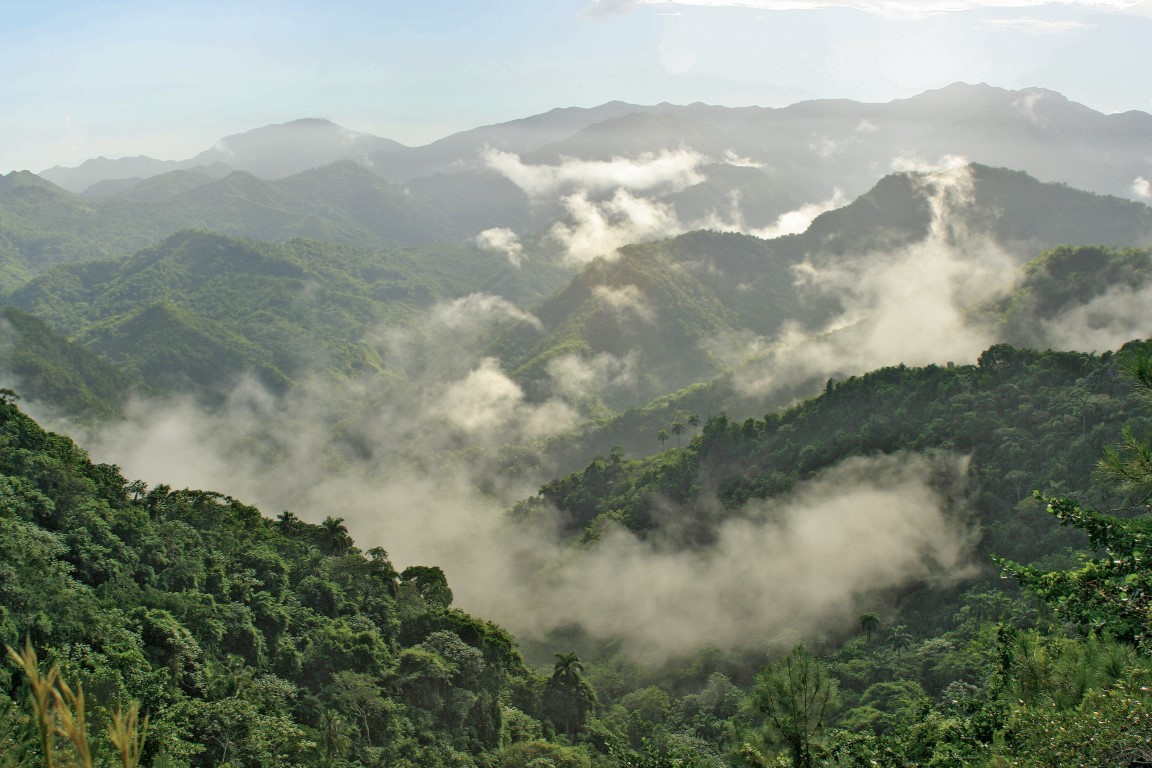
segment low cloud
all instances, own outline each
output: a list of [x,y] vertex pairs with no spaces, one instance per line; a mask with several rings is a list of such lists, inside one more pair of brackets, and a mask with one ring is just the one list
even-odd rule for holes
[[629,12],[641,6],[673,6],[749,8],[768,11],[793,10],[850,9],[888,18],[921,18],[930,15],[994,9],[1034,8],[1050,6],[1077,6],[1106,11],[1129,11],[1146,14],[1145,4],[1128,0],[819,0],[594,0],[584,11],[588,16],[604,16]]
[[618,248],[628,244],[652,240],[675,235],[685,231],[671,205],[636,196],[623,189],[618,189],[608,200],[594,200],[584,193],[573,194],[563,199],[563,205],[568,215],[567,221],[556,221],[548,231],[548,236],[563,248],[568,263],[583,264],[597,257],[611,257]]
[[954,489],[966,463],[954,458],[935,463],[919,455],[852,459],[797,487],[787,498],[748,505],[740,518],[720,523],[712,546],[689,551],[661,541],[658,535],[643,541],[621,527],[607,529],[597,547],[563,552],[538,573],[515,581],[511,592],[490,593],[484,613],[520,633],[533,635],[574,622],[596,637],[626,637],[626,650],[647,660],[659,660],[708,645],[727,649],[762,645],[775,635],[851,624],[857,599],[871,592],[923,580],[951,580],[966,574],[968,534],[958,500],[940,494],[940,474],[951,476]]
[[474,293],[454,300],[438,304],[428,312],[426,326],[445,329],[453,332],[463,329],[474,331],[490,323],[505,320],[513,320],[525,323],[539,330],[543,330],[543,326],[537,317],[520,309],[504,298],[490,294]]
[[452,427],[472,436],[495,435],[502,442],[516,442],[559,434],[575,426],[579,414],[564,402],[552,401],[537,405],[526,402],[523,390],[500,369],[499,362],[493,358],[486,358],[462,379],[445,387],[430,398],[427,413],[436,419],[443,419]]
[[520,267],[523,257],[523,246],[515,232],[507,228],[491,228],[481,232],[473,238],[474,244],[483,250],[504,254],[512,266]]
[[[564,217],[548,227],[547,237],[562,249],[567,263],[580,266],[598,257],[612,258],[616,250],[624,245],[672,237],[691,230],[706,229],[740,232],[766,238],[803,232],[818,214],[845,204],[848,200],[838,188],[828,200],[801,205],[798,209],[782,213],[770,227],[757,228],[747,225],[738,192],[731,193],[727,208],[687,222],[681,219],[667,196],[707,180],[706,171],[712,160],[690,148],[643,155],[635,159],[615,158],[607,162],[564,159],[557,165],[526,164],[516,155],[489,149],[483,156],[488,167],[504,175],[538,202],[557,201],[564,212]],[[495,250],[507,248],[510,242],[520,247],[510,229],[488,230],[476,238],[477,245]],[[758,168],[759,164],[727,149],[722,164]],[[851,135],[875,128],[862,122]]]
[[1142,176],[1139,176],[1134,179],[1132,186],[1132,191],[1140,197],[1147,199],[1152,199],[1152,181]]
[[1032,35],[1054,35],[1065,34],[1091,28],[1096,25],[1082,22],[1067,20],[1060,21],[1046,20],[1030,17],[1023,17],[1012,19],[988,19],[983,22],[983,26],[991,29],[1015,32]]
[[806,204],[797,209],[781,214],[771,226],[764,228],[741,229],[746,233],[766,239],[771,239],[786,235],[802,233],[808,229],[814,219],[821,214],[834,209],[842,207],[849,202],[841,189],[836,188],[831,197],[822,202]]
[[552,383],[552,391],[569,402],[576,402],[617,390],[624,390],[634,387],[637,382],[637,353],[633,352],[623,358],[607,353],[602,353],[589,357],[572,354],[563,356],[550,361],[547,365],[547,371]]
[[916,179],[927,195],[932,212],[931,230],[925,240],[895,251],[861,254],[831,262],[804,262],[796,268],[796,282],[809,292],[838,298],[843,311],[827,325],[815,329],[793,324],[761,347],[768,350],[758,360],[739,368],[733,376],[737,389],[746,395],[765,396],[826,377],[858,374],[887,365],[902,363],[912,365],[973,359],[995,340],[989,330],[971,325],[966,312],[978,302],[1007,290],[1014,279],[1017,260],[983,235],[968,231],[959,212],[971,201],[973,181],[966,163],[950,160],[938,167],[920,173]]
[[1085,304],[1066,310],[1041,322],[1040,337],[1052,348],[1073,350],[1098,353],[1118,348],[1128,341],[1152,337],[1152,324],[1148,322],[1147,308],[1152,300],[1152,286],[1137,288],[1118,286]]
[[615,287],[604,285],[596,285],[593,289],[593,295],[600,304],[607,307],[617,314],[631,321],[637,320],[649,323],[655,322],[656,314],[646,299],[642,291],[635,285],[630,284],[625,286]]
[[759,169],[765,167],[763,163],[755,161],[750,158],[737,155],[733,149],[727,149],[724,155],[724,163],[731,166],[755,168]]
[[705,180],[699,169],[707,160],[703,155],[691,149],[684,148],[677,150],[643,154],[635,158],[615,158],[605,161],[564,158],[556,165],[523,163],[518,155],[491,149],[484,152],[483,159],[487,167],[503,175],[533,198],[540,199],[574,191],[596,193],[618,190],[636,192],[656,190],[678,191]]

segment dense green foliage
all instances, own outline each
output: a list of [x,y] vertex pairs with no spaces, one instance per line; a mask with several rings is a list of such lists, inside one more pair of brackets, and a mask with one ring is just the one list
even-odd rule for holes
[[[927,599],[906,593],[896,605],[861,616],[859,637],[820,638],[788,655],[706,652],[648,670],[603,645],[589,654],[557,653],[551,675],[527,669],[507,632],[451,608],[451,591],[438,567],[412,567],[398,574],[381,549],[360,553],[337,517],[311,525],[286,512],[273,521],[228,496],[128,483],[113,466],[95,465],[68,439],[44,432],[6,400],[0,404],[0,639],[14,646],[26,637],[87,692],[92,724],[105,722],[116,705],[137,699],[151,718],[144,765],[228,765],[757,766],[974,766],[1123,765],[1139,756],[1152,729],[1149,664],[1133,647],[1146,633],[1144,523],[1086,513],[1055,503],[1052,509],[1111,552],[1072,580],[1040,573],[1028,584],[1056,602],[1060,623],[1025,599],[986,584],[948,595]],[[1133,345],[1118,355],[1043,354],[996,346],[975,366],[888,369],[830,386],[824,395],[786,412],[738,424],[713,416],[689,445],[641,463],[619,457],[544,489],[593,492],[598,471],[618,471],[612,504],[636,504],[622,519],[637,527],[650,494],[682,492],[683,467],[730,468],[722,487],[728,505],[779,489],[850,452],[957,447],[971,452],[980,503],[1006,493],[981,546],[1009,546],[1020,558],[1049,554],[1074,538],[1047,535],[1026,494],[1031,480],[1056,489],[1061,473],[1087,488],[1088,453],[1127,423],[1144,430],[1116,364],[1142,350]],[[17,746],[28,744],[19,708],[22,675],[4,670],[0,737]],[[1029,476],[997,476],[1007,466],[1022,466]],[[1114,592],[1098,600],[1101,570]],[[772,467],[796,465],[795,477]]]
[[[474,233],[457,233],[437,211],[412,199],[397,187],[351,162],[342,162],[275,181],[266,181],[240,171],[219,179],[178,172],[148,180],[125,195],[90,197],[71,193],[26,171],[0,176],[0,243],[10,244],[11,252],[0,246],[0,256],[9,256],[3,266],[27,274],[52,264],[124,256],[182,229],[205,227],[231,236],[278,240],[306,237],[366,245],[419,246]],[[13,288],[16,281],[5,281],[0,288]]]
[[[896,366],[826,384],[823,394],[762,418],[728,419],[725,407],[745,408],[721,373],[731,362],[711,342],[778,333],[790,320],[816,330],[842,310],[836,298],[794,286],[793,269],[807,259],[844,258],[921,241],[933,220],[921,179],[897,174],[846,208],[819,217],[807,234],[771,241],[706,231],[622,249],[617,259],[599,259],[537,308],[540,326],[512,320],[488,347],[538,401],[548,396],[553,363],[571,355],[634,369],[638,385],[588,392],[580,406],[607,425],[572,438],[569,456],[613,435],[629,434],[628,450],[656,456],[630,461],[619,447],[545,486],[517,515],[559,513],[573,547],[592,547],[610,524],[687,548],[703,546],[753,499],[773,499],[849,457],[934,452],[969,456],[967,492],[980,534],[972,544],[986,567],[960,585],[912,584],[890,593],[857,596],[867,611],[794,646],[751,637],[740,652],[710,650],[651,669],[573,626],[530,641],[527,663],[507,631],[453,608],[451,587],[435,565],[395,569],[384,549],[361,552],[337,516],[312,524],[287,511],[273,519],[227,495],[134,483],[20,413],[11,390],[0,390],[0,642],[30,643],[87,693],[94,729],[130,700],[150,716],[145,766],[635,766],[1122,766],[1147,757],[1152,715],[1146,509],[1110,515],[1085,509],[1124,499],[1093,481],[1098,458],[1123,434],[1140,468],[1152,452],[1134,436],[1152,432],[1152,419],[1120,373],[1152,343],[1133,343],[1116,353],[1037,352],[998,343],[972,365]],[[253,374],[275,392],[317,372],[336,377],[395,373],[374,328],[418,330],[416,319],[436,303],[483,290],[524,306],[551,294],[566,279],[564,268],[529,259],[513,268],[502,255],[460,245],[391,250],[348,243],[418,242],[445,232],[435,214],[361,168],[341,164],[272,183],[241,173],[214,181],[172,174],[100,200],[69,195],[26,173],[0,178],[0,286],[40,275],[10,295],[3,360],[21,393],[90,419],[115,414],[133,384],[221,396],[242,374]],[[1148,208],[1039,183],[1022,174],[973,166],[970,206],[956,220],[1007,248],[1090,242],[1146,243],[1152,229]],[[971,313],[1015,343],[1036,343],[1038,322],[1147,285],[1151,255],[1145,250],[1064,246],[1028,263],[1013,295]],[[0,765],[35,765],[26,709],[29,670],[0,665]],[[186,229],[127,258],[120,255],[181,226],[209,223],[216,229],[288,241],[271,244]],[[997,579],[990,553],[1026,588]]]
[[[168,765],[467,765],[514,739],[510,731],[539,738],[547,685],[524,667],[512,638],[499,628],[450,607],[451,594],[438,567],[413,567],[397,573],[382,550],[358,551],[338,518],[310,525],[287,511],[274,521],[236,500],[211,493],[129,484],[112,465],[93,465],[69,439],[43,431],[8,401],[0,403],[0,640],[15,647],[26,638],[88,694],[91,723],[102,724],[118,704],[137,699],[151,718],[148,760]],[[20,676],[7,669],[0,676],[1,692],[18,701]]]
[[[625,246],[614,257],[592,262],[562,290],[545,301],[536,312],[545,330],[512,326],[488,347],[532,394],[540,397],[549,384],[550,363],[574,354],[589,362],[607,354],[621,380],[634,371],[628,386],[607,386],[588,396],[590,413],[603,418],[717,377],[741,361],[751,338],[774,339],[790,325],[820,334],[846,310],[840,291],[799,277],[802,264],[832,271],[924,242],[933,228],[933,195],[946,195],[931,177],[895,173],[849,205],[818,216],[805,233],[766,240],[741,234],[700,231],[653,243]],[[1116,250],[1112,246],[1152,243],[1152,218],[1147,207],[1037,182],[1024,174],[972,164],[964,206],[936,201],[947,208],[952,232],[978,232],[1024,268],[1014,293],[991,307],[961,306],[995,340],[1042,348],[1051,344],[1038,331],[1052,317],[1118,289],[1134,290],[1147,285],[1151,267],[1148,250]],[[711,410],[720,410],[719,399],[734,400],[732,389],[720,381]],[[784,403],[811,388],[784,394]],[[1040,250],[1060,247],[1030,263]],[[932,248],[953,246],[944,239]],[[700,411],[699,403],[680,407]]]
[[69,341],[53,331],[46,323],[13,307],[5,307],[0,314],[0,363],[11,378],[12,386],[29,399],[48,405],[71,417],[87,420],[106,419],[120,412],[135,382],[122,370],[95,354]]
[[296,378],[329,371],[344,375],[384,369],[389,365],[372,335],[378,327],[407,328],[435,302],[484,290],[523,302],[551,288],[562,273],[540,264],[512,268],[503,256],[459,247],[384,251],[301,239],[279,244],[234,239],[205,232],[183,231],[126,259],[57,266],[11,295],[7,301],[65,331],[81,344],[162,390],[213,390],[225,393],[240,374],[251,373],[276,390]]
[[670,527],[690,521],[694,502],[712,493],[732,515],[751,498],[770,498],[788,490],[797,482],[850,456],[903,451],[950,450],[972,456],[969,474],[975,482],[974,504],[983,525],[983,550],[1026,560],[1050,554],[1076,541],[1053,531],[1031,496],[1032,491],[1087,493],[1092,488],[1091,471],[1102,452],[1127,423],[1147,427],[1149,418],[1118,374],[1117,361],[1144,348],[1133,344],[1118,355],[1026,351],[1002,345],[987,349],[976,366],[892,367],[842,381],[829,381],[823,395],[761,419],[733,421],[720,414],[707,419],[700,434],[685,447],[631,463],[597,457],[585,470],[544,485],[540,497],[562,511],[573,530],[595,525],[598,516],[609,515],[641,534],[659,525]]

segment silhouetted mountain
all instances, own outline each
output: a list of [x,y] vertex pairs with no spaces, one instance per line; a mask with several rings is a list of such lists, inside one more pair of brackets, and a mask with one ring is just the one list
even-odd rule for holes
[[196,166],[220,162],[236,170],[243,170],[264,179],[277,179],[343,160],[350,160],[361,165],[370,165],[372,157],[405,149],[403,145],[392,140],[350,130],[323,119],[309,118],[264,127],[226,137],[191,160]]
[[281,124],[275,124],[224,137],[212,147],[189,159],[176,161],[163,161],[143,156],[115,159],[101,157],[89,160],[74,169],[57,166],[42,171],[39,175],[70,191],[82,192],[102,181],[113,180],[144,179],[173,171],[222,164],[233,170],[248,172],[265,179],[277,179],[341,160],[351,160],[363,165],[371,165],[371,157],[405,148],[400,143],[373,135],[349,130],[324,119],[308,118]]

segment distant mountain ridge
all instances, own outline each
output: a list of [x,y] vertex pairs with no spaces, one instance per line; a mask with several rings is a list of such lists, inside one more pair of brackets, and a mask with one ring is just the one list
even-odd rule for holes
[[143,157],[90,160],[76,168],[51,167],[39,175],[77,193],[107,179],[141,178],[218,163],[271,180],[340,160],[351,160],[396,183],[485,169],[481,155],[487,148],[513,153],[537,163],[556,163],[560,158],[605,159],[686,146],[717,159],[731,152],[757,165],[777,183],[792,188],[794,197],[810,202],[838,185],[850,196],[863,193],[899,159],[933,162],[943,155],[960,155],[974,162],[1023,170],[1042,180],[1061,182],[1094,192],[1139,198],[1132,185],[1137,176],[1152,177],[1152,115],[1136,111],[1106,115],[1041,87],[1010,91],[985,84],[956,84],[883,104],[834,99],[807,101],[780,108],[658,104],[649,106],[614,101],[592,108],[564,108],[508,122],[466,130],[420,147],[408,147],[388,139],[352,131],[320,119],[304,119],[229,136],[195,157],[181,161],[161,161]]
[[264,179],[277,179],[342,160],[350,160],[370,167],[372,157],[405,148],[399,142],[347,129],[321,118],[304,118],[286,123],[269,125],[223,138],[210,148],[189,159],[176,161],[158,160],[144,156],[117,159],[95,158],[73,168],[55,166],[37,174],[70,191],[82,192],[99,183],[110,180],[139,181],[173,171],[199,170],[222,164],[231,170],[245,171]]

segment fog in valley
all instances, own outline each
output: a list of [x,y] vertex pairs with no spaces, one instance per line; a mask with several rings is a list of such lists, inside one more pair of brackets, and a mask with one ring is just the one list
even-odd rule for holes
[[[135,398],[122,422],[100,427],[69,426],[96,460],[117,463],[129,479],[219,491],[258,506],[269,517],[287,509],[314,523],[330,515],[344,519],[361,549],[382,546],[399,566],[433,563],[444,568],[459,605],[530,639],[575,623],[596,638],[623,637],[629,654],[655,661],[707,645],[736,649],[797,633],[848,628],[872,594],[917,583],[947,583],[963,577],[972,566],[963,456],[855,458],[801,484],[785,498],[752,503],[733,516],[705,495],[689,514],[711,522],[712,544],[688,550],[659,530],[643,540],[623,528],[608,526],[594,546],[574,547],[550,513],[513,521],[506,512],[556,474],[545,446],[562,444],[583,421],[582,400],[596,391],[635,385],[634,356],[564,354],[550,361],[546,396],[530,398],[498,360],[483,353],[486,333],[513,323],[542,333],[540,319],[500,297],[478,293],[436,305],[409,328],[371,328],[364,336],[389,363],[388,373],[338,378],[317,375],[276,396],[249,378],[235,388],[220,408],[206,409],[191,398]],[[966,226],[960,213],[971,201],[970,166],[952,157],[933,168],[918,167],[914,178],[930,204],[929,236],[908,246],[804,261],[792,271],[796,284],[837,296],[844,311],[821,329],[790,324],[779,337],[719,339],[739,394],[769,403],[780,389],[897,364],[968,363],[997,339],[992,329],[974,319],[973,308],[1012,289],[1020,257]],[[703,156],[687,150],[630,160],[530,165],[509,154],[492,153],[486,159],[542,204],[558,204],[568,214],[545,230],[573,265],[594,258],[615,259],[619,244],[675,235],[689,228],[659,196],[701,181]],[[1072,349],[1111,349],[1138,333],[1140,292],[1116,293],[1054,320],[1043,329],[1052,347]],[[629,323],[662,323],[664,311],[635,286],[597,287],[597,298]],[[513,231],[494,228],[480,234],[478,245],[504,253],[515,266],[526,249]],[[780,226],[800,226],[838,198],[781,216]],[[515,445],[536,446],[509,472],[508,449]],[[716,210],[735,230],[739,215]]]

